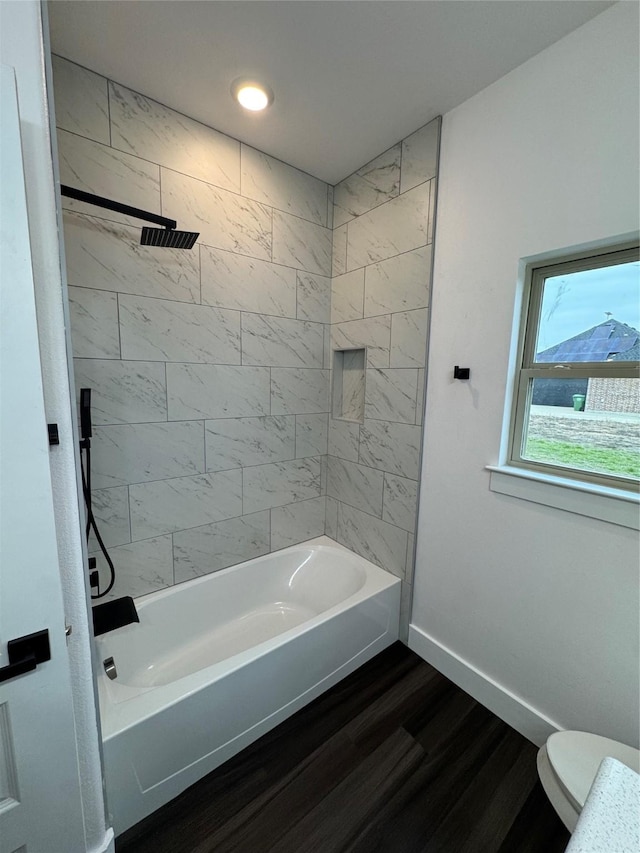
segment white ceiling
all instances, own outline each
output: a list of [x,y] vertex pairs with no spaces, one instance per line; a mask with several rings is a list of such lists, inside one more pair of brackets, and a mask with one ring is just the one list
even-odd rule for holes
[[[49,4],[52,51],[85,66],[333,184],[439,114],[447,112],[608,7],[613,3],[576,0],[469,0],[374,0],[239,0],[235,2],[178,0],[55,0]],[[265,114],[248,114],[232,101],[229,90],[235,77],[258,75],[275,91],[275,102]]]

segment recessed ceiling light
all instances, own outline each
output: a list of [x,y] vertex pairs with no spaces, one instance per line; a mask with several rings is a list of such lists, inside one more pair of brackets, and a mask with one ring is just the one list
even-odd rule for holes
[[272,103],[274,98],[272,90],[267,86],[253,79],[247,78],[238,78],[233,83],[231,87],[231,92],[235,99],[246,109],[253,111],[259,111],[264,109]]

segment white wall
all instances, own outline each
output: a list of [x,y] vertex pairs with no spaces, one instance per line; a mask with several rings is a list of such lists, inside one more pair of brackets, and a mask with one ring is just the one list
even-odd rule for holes
[[85,850],[112,850],[112,831],[106,830],[96,707],[92,677],[87,602],[85,587],[74,455],[75,439],[72,426],[61,275],[45,75],[46,56],[40,3],[35,0],[2,3],[2,62],[16,68],[19,99],[27,201],[47,421],[59,424],[61,444],[51,452],[51,468],[55,507],[55,516],[66,620],[74,628],[69,640],[69,650],[80,779],[82,789],[85,838]]
[[[638,229],[638,5],[621,2],[443,117],[443,126],[421,502],[411,646],[537,742],[554,726],[595,731],[633,744],[638,738],[638,536],[633,530],[490,492],[486,466],[499,460],[520,258],[613,237]],[[453,364],[471,366],[470,383],[452,381]]]

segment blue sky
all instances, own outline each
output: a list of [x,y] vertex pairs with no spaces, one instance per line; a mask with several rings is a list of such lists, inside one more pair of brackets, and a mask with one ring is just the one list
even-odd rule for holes
[[609,267],[553,277],[546,280],[544,291],[541,322],[537,350],[539,352],[599,324],[607,319],[606,312],[611,312],[613,318],[640,330],[640,263],[632,262]]

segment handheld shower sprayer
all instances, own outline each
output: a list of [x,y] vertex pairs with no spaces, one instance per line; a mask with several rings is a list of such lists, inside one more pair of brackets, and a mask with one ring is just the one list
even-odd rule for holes
[[81,441],[88,441],[92,436],[91,407],[91,388],[82,388],[80,392],[80,427]]

